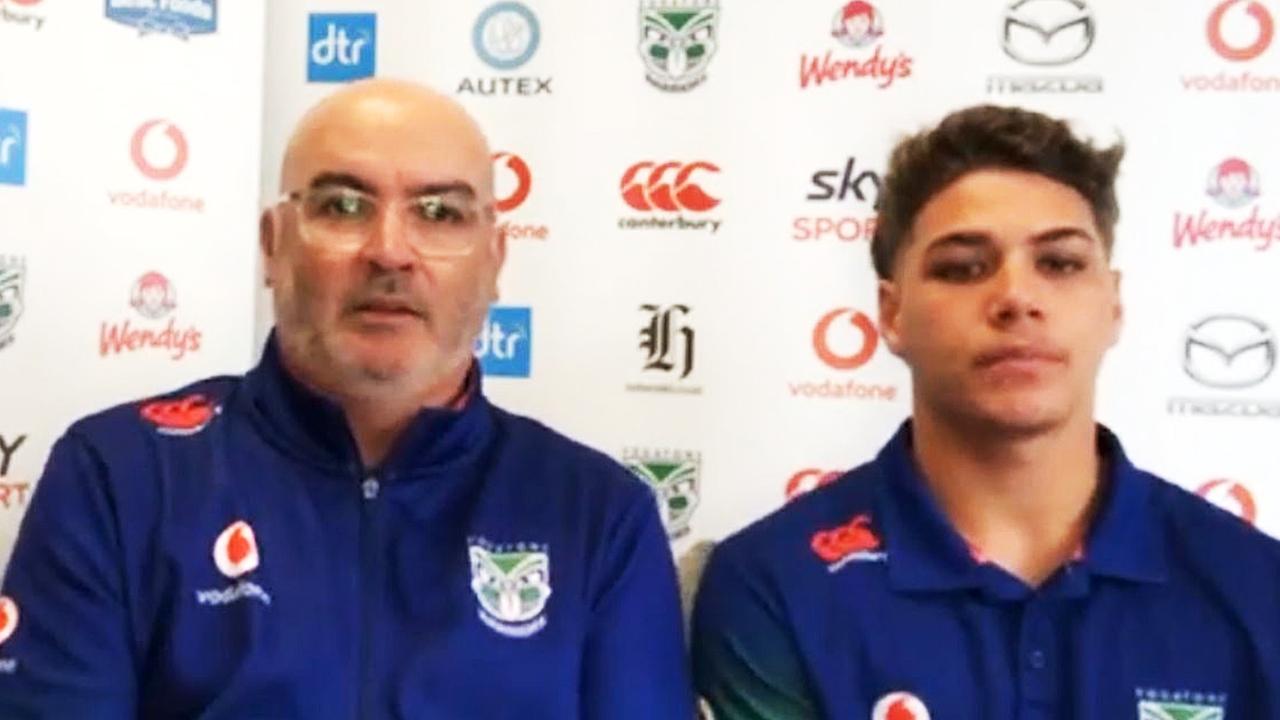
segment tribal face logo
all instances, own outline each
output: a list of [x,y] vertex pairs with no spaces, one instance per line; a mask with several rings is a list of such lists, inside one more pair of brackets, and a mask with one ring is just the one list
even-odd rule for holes
[[494,546],[481,540],[473,539],[469,545],[469,558],[472,578],[470,586],[480,605],[479,614],[481,620],[493,630],[508,637],[519,638],[530,637],[546,626],[545,610],[552,591],[550,581],[549,555],[544,546],[521,544],[510,546]]
[[645,64],[647,79],[658,88],[668,91],[688,91],[705,81],[708,64],[717,50],[717,28],[719,20],[719,0],[645,0],[640,7],[640,33],[639,52]]
[[623,459],[629,470],[649,486],[655,496],[663,525],[672,541],[689,533],[691,519],[700,501],[700,457],[698,453],[675,451],[637,449],[626,451]]
[[23,287],[25,268],[25,260],[15,256],[0,256],[0,350],[13,341],[13,331],[23,311]]

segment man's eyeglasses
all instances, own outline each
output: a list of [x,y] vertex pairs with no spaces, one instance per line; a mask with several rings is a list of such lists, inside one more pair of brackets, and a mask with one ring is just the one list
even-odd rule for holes
[[421,255],[435,257],[450,257],[470,254],[485,235],[476,231],[482,220],[492,220],[492,210],[481,205],[466,193],[446,192],[386,201],[350,187],[322,187],[303,191],[284,193],[276,204],[292,204],[298,208],[299,231],[304,241],[329,247],[353,249],[362,246],[377,229],[384,212],[396,212],[400,221],[400,227],[408,243]]

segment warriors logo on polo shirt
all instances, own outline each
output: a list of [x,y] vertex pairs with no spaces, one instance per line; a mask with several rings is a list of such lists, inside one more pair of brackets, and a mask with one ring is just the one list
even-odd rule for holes
[[0,644],[2,644],[10,638],[16,629],[19,621],[19,612],[17,604],[10,598],[6,596],[0,596]]
[[256,569],[260,563],[260,556],[254,533],[250,525],[246,522],[238,520],[225,528],[215,541],[213,552],[213,557],[219,571],[229,578],[234,579]]
[[873,708],[871,715],[872,720],[930,720],[930,714],[923,702],[917,697],[909,693],[903,692],[893,692],[882,697]]
[[493,544],[481,538],[470,538],[468,554],[472,577],[470,586],[479,603],[479,617],[489,627],[500,634],[514,638],[527,638],[542,630],[547,624],[545,610],[552,591],[550,583],[549,555],[547,546],[535,543]]

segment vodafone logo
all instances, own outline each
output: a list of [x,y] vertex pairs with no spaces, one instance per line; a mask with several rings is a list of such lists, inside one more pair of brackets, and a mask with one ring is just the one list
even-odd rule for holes
[[[824,363],[837,370],[854,370],[866,364],[873,356],[877,348],[879,335],[875,325],[868,315],[852,308],[839,308],[829,312],[822,317],[814,328],[812,339],[815,352]],[[843,318],[847,318],[846,322],[836,323]],[[848,331],[851,325],[853,332]]]
[[18,625],[19,619],[19,612],[17,604],[10,598],[6,596],[0,596],[0,644],[2,644],[12,636]]
[[688,211],[693,212],[706,212],[718,206],[721,201],[707,193],[698,183],[695,175],[700,173],[715,174],[720,172],[719,167],[709,162],[699,161],[689,163],[671,162],[657,163],[649,161],[643,161],[630,166],[621,178],[620,187],[623,200],[633,209],[641,211],[660,210],[670,212]]
[[909,693],[901,692],[893,692],[882,697],[874,706],[871,715],[872,720],[930,720],[930,714],[923,702],[917,697]]
[[787,481],[785,495],[787,501],[831,483],[842,475],[842,471],[827,471],[811,468],[807,468],[796,473]]
[[247,522],[237,520],[227,527],[218,537],[214,544],[213,557],[219,571],[229,578],[234,579],[256,569],[260,563],[260,556],[253,530]]
[[153,180],[166,181],[172,179],[181,173],[185,167],[188,159],[188,145],[185,136],[178,127],[163,119],[153,119],[140,126],[134,133],[131,140],[131,155],[135,165],[143,175]]
[[1256,503],[1250,491],[1243,485],[1227,479],[1214,479],[1197,488],[1196,493],[1210,502],[1237,515],[1251,525],[1255,524],[1257,513]]
[[[509,212],[519,207],[527,198],[531,190],[532,178],[528,165],[520,156],[507,152],[498,152],[493,155],[495,178],[495,186],[511,188],[494,200],[497,212]],[[514,184],[510,181],[514,177]]]
[[[1269,10],[1261,3],[1254,0],[1225,0],[1217,5],[1209,16],[1206,27],[1209,44],[1217,54],[1229,61],[1242,62],[1255,59],[1268,49],[1275,35],[1275,21]],[[1225,37],[1223,25],[1228,12],[1237,6],[1242,6],[1256,27],[1252,41],[1245,44],[1234,44]]]

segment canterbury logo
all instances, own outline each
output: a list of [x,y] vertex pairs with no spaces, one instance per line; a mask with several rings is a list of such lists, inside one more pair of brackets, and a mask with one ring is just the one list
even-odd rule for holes
[[836,528],[817,532],[811,539],[811,548],[820,559],[829,564],[832,571],[836,570],[847,561],[857,560],[870,561],[879,561],[884,559],[884,553],[880,552],[881,540],[872,529],[870,515],[864,513],[854,517],[846,524]]
[[628,168],[622,177],[620,185],[623,199],[632,208],[642,211],[661,210],[671,212],[687,211],[696,212],[705,212],[719,205],[720,200],[710,195],[695,182],[694,174],[701,172],[719,173],[720,169],[712,163],[701,161],[685,164],[677,162],[656,163],[645,161],[634,164]]
[[1267,50],[1273,40],[1275,33],[1275,22],[1267,8],[1258,2],[1248,2],[1247,12],[1257,24],[1258,29],[1255,41],[1247,46],[1233,46],[1223,37],[1222,26],[1225,14],[1230,8],[1246,0],[1226,0],[1215,7],[1207,22],[1207,31],[1209,43],[1216,53],[1225,59],[1240,62],[1252,60]]
[[203,430],[216,415],[221,412],[221,407],[214,405],[201,394],[194,394],[177,400],[163,400],[150,402],[140,407],[140,414],[142,418],[156,426],[157,432],[167,435],[183,436],[195,434]]

